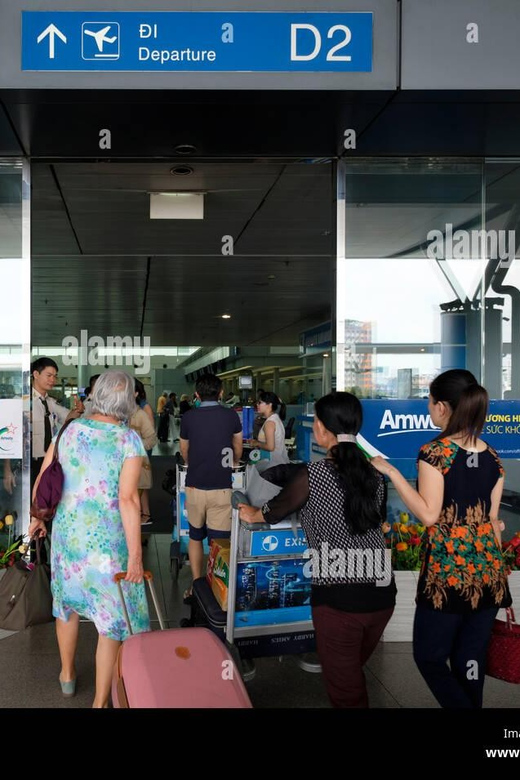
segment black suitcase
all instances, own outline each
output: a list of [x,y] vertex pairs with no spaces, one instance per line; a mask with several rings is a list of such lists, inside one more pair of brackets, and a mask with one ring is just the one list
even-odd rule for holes
[[181,622],[181,626],[185,627],[190,626],[204,626],[210,629],[223,641],[225,641],[225,631],[227,620],[227,612],[221,609],[205,577],[201,577],[193,581],[193,600],[191,606],[191,614],[189,619]]
[[160,442],[165,443],[168,441],[169,429],[169,412],[162,412],[159,419],[158,431],[157,435]]
[[203,626],[209,628],[226,646],[233,659],[236,666],[244,680],[252,680],[255,674],[254,668],[245,667],[238,648],[227,641],[225,632],[227,621],[227,612],[221,609],[205,577],[201,577],[193,581],[192,587],[194,599],[192,604],[191,617],[188,625],[195,626]]

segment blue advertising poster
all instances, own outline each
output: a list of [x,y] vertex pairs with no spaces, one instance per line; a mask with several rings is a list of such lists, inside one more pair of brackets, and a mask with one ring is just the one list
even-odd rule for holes
[[307,562],[300,559],[240,563],[237,569],[237,581],[235,627],[281,624],[311,620],[310,598],[311,594],[310,566],[304,566]]
[[[429,415],[427,400],[363,400],[363,425],[358,441],[370,456],[381,455],[390,459],[415,459],[421,446],[438,435],[439,429],[434,426]],[[520,458],[520,401],[512,400],[491,400],[490,407],[482,437],[503,458]]]
[[22,11],[22,70],[39,71],[73,71],[136,72],[140,71],[275,72],[371,72],[372,66],[373,17],[371,12],[146,12],[91,11]]

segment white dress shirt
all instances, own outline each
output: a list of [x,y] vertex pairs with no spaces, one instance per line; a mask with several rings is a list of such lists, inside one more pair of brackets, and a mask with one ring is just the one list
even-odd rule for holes
[[45,440],[45,409],[44,405],[40,399],[45,397],[50,414],[50,420],[52,437],[56,434],[65,421],[70,411],[61,406],[52,398],[46,394],[42,395],[33,388],[32,393],[32,458],[40,458],[45,456],[44,444]]

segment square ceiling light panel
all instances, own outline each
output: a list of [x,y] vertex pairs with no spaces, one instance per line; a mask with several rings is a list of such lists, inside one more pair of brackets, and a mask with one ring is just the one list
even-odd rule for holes
[[165,192],[163,193],[150,193],[150,219],[204,219],[204,193],[178,192]]

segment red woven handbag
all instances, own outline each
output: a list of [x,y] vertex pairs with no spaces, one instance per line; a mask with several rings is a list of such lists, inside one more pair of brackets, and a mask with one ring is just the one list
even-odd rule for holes
[[506,608],[506,621],[495,620],[488,649],[486,673],[490,676],[512,683],[520,684],[520,625],[516,622],[513,608]]

